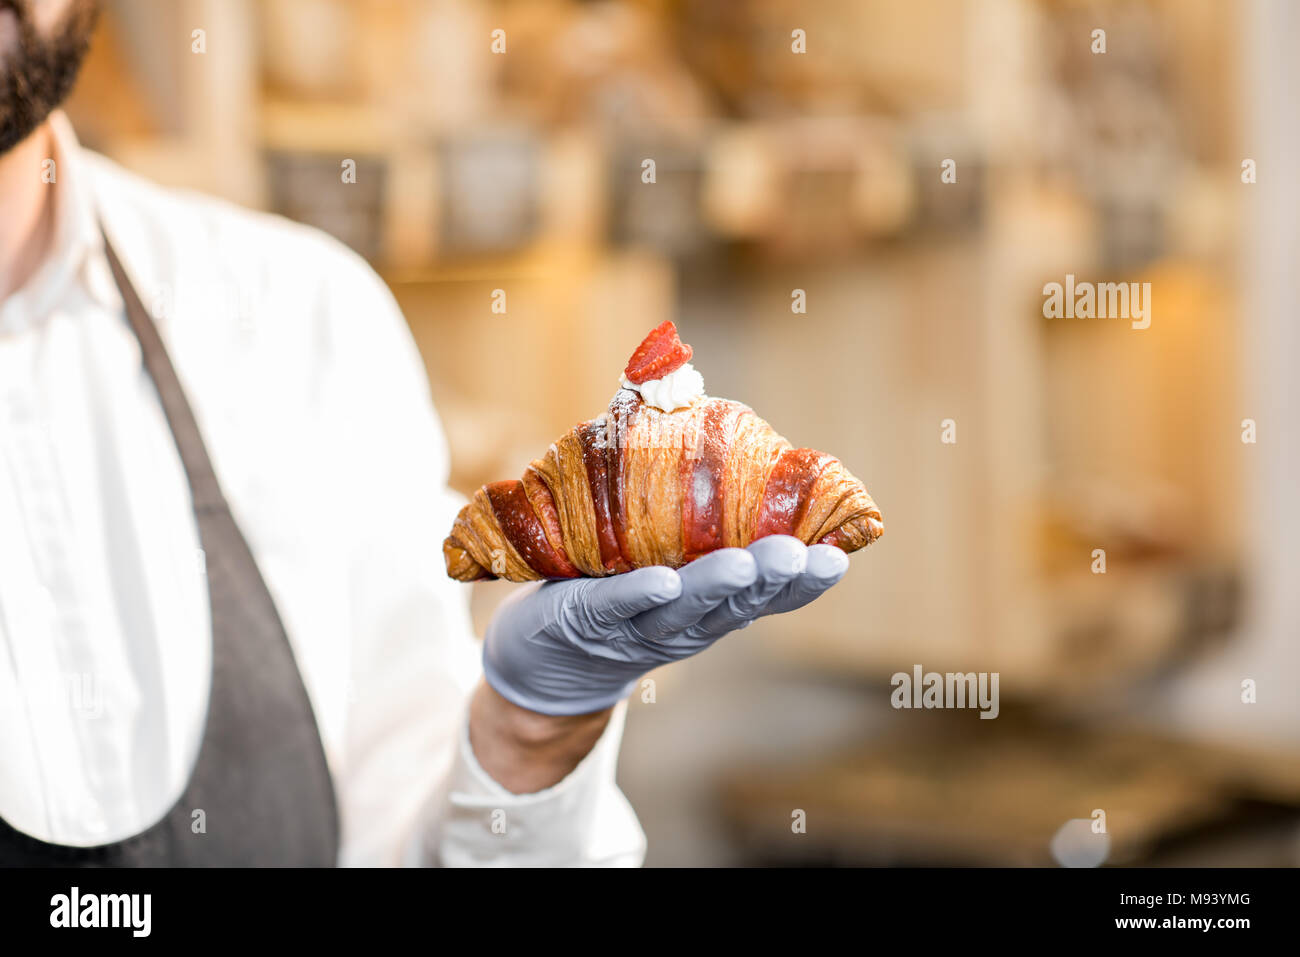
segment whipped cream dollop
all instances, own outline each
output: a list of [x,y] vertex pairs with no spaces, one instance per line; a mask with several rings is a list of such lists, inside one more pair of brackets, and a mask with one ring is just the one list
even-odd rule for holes
[[640,385],[632,383],[624,376],[621,380],[622,387],[639,393],[643,401],[665,412],[670,412],[690,405],[697,399],[704,395],[704,385],[702,375],[688,362],[659,379],[648,380]]

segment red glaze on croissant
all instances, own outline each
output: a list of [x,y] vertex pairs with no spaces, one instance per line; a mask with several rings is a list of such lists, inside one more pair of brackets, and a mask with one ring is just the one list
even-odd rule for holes
[[616,393],[605,416],[575,426],[528,467],[521,480],[498,481],[482,487],[460,512],[443,546],[448,575],[463,582],[498,577],[513,581],[607,576],[654,564],[677,567],[722,547],[743,547],[766,535],[789,534],[808,544],[825,543],[851,552],[875,541],[883,532],[882,516],[863,484],[836,458],[813,449],[795,449],[747,406],[727,399],[699,397],[686,407],[664,412],[627,387]]

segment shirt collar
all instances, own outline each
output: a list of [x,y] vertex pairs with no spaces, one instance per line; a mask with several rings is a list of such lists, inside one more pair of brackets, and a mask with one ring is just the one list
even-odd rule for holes
[[62,111],[55,111],[50,118],[53,145],[54,233],[51,247],[43,262],[25,284],[0,304],[0,332],[16,332],[41,322],[58,306],[73,283],[96,301],[109,306],[121,304],[103,253],[103,244],[88,171],[81,155],[81,148],[70,123]]

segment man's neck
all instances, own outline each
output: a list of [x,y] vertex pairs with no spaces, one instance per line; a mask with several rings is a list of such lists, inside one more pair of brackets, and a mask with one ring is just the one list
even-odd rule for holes
[[54,146],[50,124],[47,120],[25,139],[0,157],[0,302],[22,287],[35,272],[49,251],[54,235],[54,185],[45,161],[52,158]]

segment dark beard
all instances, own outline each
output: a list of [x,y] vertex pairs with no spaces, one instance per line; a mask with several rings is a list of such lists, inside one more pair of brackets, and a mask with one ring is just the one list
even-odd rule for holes
[[16,14],[20,37],[16,48],[0,55],[0,155],[4,154],[34,131],[63,101],[72,89],[89,44],[99,9],[98,0],[75,0],[52,35],[48,37],[39,34],[32,22],[27,3],[17,0],[0,0],[0,10],[9,9]]

